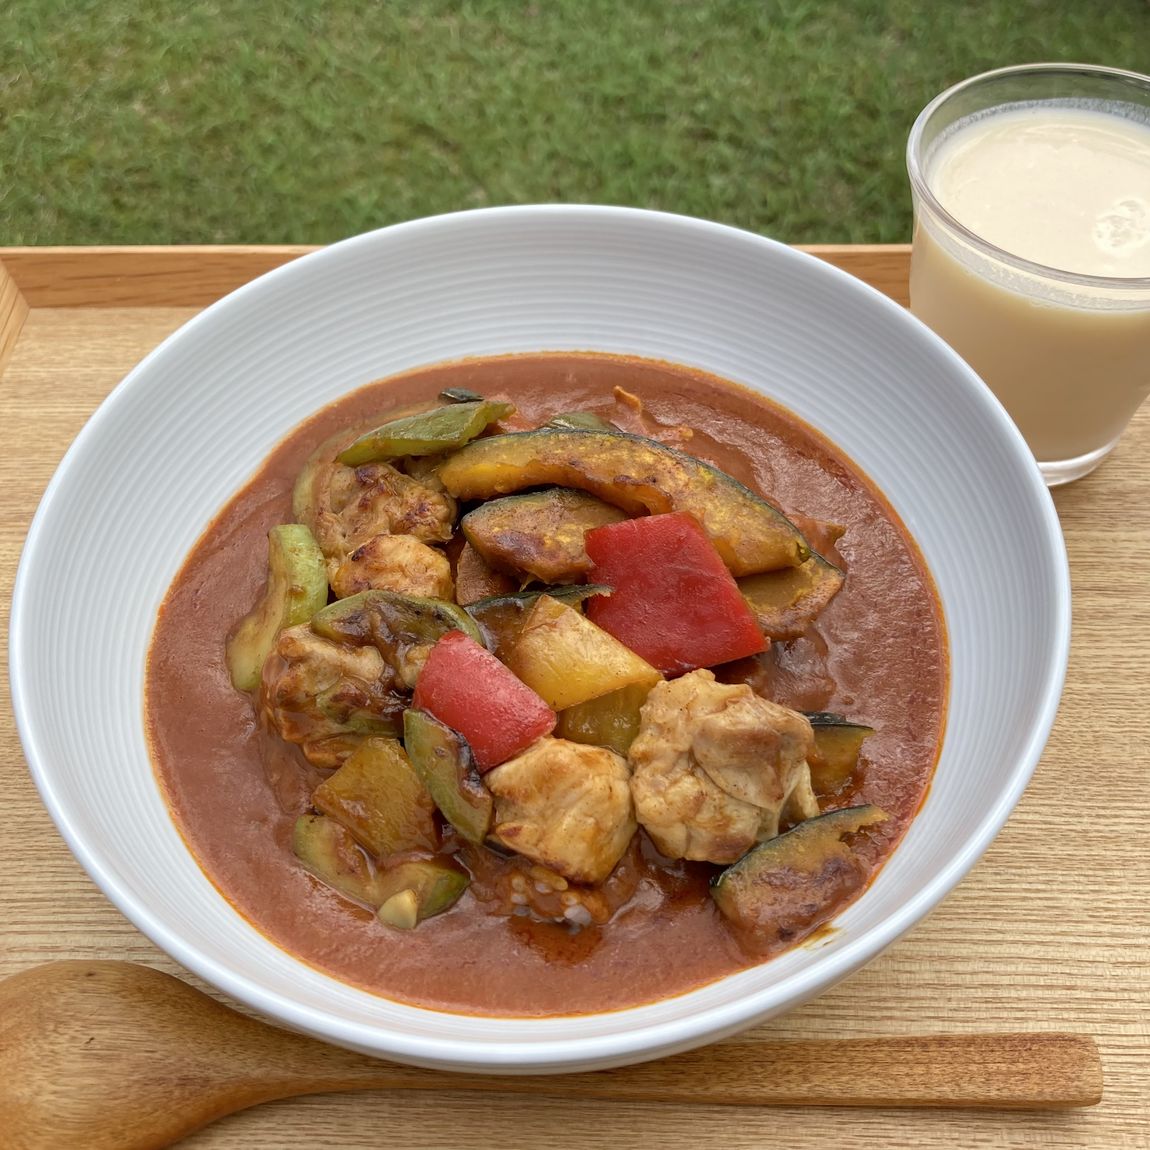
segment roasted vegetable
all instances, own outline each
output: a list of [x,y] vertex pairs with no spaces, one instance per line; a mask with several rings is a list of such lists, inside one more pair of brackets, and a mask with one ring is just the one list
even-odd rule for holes
[[738,580],[738,587],[754,614],[763,633],[769,638],[781,640],[799,638],[842,587],[845,577],[839,569],[813,552],[805,562],[796,567],[744,577]]
[[374,909],[383,901],[383,892],[379,884],[380,876],[374,864],[346,827],[324,815],[305,815],[298,819],[293,829],[293,851],[310,873],[345,896]]
[[399,594],[393,592],[370,590],[333,603],[312,617],[312,629],[320,636],[338,642],[361,646],[374,646],[395,671],[404,685],[413,689],[429,650],[448,631],[461,631],[480,643],[482,636],[473,620],[462,608],[446,601]]
[[815,747],[809,758],[812,786],[817,793],[827,795],[835,794],[851,777],[857,768],[862,744],[874,732],[873,728],[847,719],[840,715],[827,712],[807,713],[814,735]]
[[439,392],[439,398],[447,403],[455,404],[483,402],[484,396],[469,389],[452,387]]
[[521,582],[504,573],[499,572],[490,567],[475,548],[465,541],[460,551],[455,566],[455,598],[458,604],[465,607],[490,597],[511,593],[519,588]]
[[300,524],[274,526],[269,533],[268,577],[263,595],[252,611],[233,629],[226,642],[226,661],[233,685],[240,691],[252,691],[259,685],[263,665],[281,630],[308,621],[327,601],[327,579],[323,555],[307,527]]
[[460,525],[469,542],[491,567],[513,573],[526,573],[545,583],[568,583],[577,581],[589,570],[591,563],[584,547],[584,535],[590,529],[625,519],[625,512],[585,492],[563,488],[551,489],[487,501],[463,517]]
[[409,708],[404,715],[404,740],[406,750],[412,765],[443,815],[466,840],[481,845],[490,829],[494,800],[474,769],[471,754],[463,738],[426,712]]
[[418,414],[390,421],[363,435],[338,455],[339,462],[352,467],[372,462],[384,461],[403,456],[433,455],[456,449],[471,441],[491,423],[511,415],[515,410],[513,405],[498,401],[481,400],[453,403]]
[[381,858],[406,850],[434,850],[439,843],[433,815],[435,804],[398,741],[384,738],[367,738],[339,769],[315,789],[311,802],[318,810],[341,823],[376,857]]
[[571,607],[547,595],[541,595],[531,610],[507,656],[507,664],[516,676],[536,692],[551,707],[562,710],[634,684],[641,684],[649,688],[661,679],[659,671],[626,646]]
[[800,939],[829,918],[833,911],[860,888],[868,875],[865,866],[842,840],[845,836],[885,821],[888,817],[880,808],[871,805],[842,809],[807,820],[790,830],[757,846],[715,878],[710,891],[718,908],[734,926],[753,935],[755,947],[770,948]]
[[558,601],[575,606],[595,595],[610,595],[612,589],[600,584],[577,584],[540,590],[498,595],[471,603],[466,610],[480,626],[491,650],[501,659],[505,659],[519,633],[524,621],[542,594],[547,594]]
[[810,551],[800,532],[778,510],[719,469],[648,438],[621,433],[544,428],[536,431],[493,436],[474,442],[446,459],[438,474],[449,493],[462,499],[486,499],[547,483],[586,490],[631,514],[683,511],[693,514],[703,525],[730,570],[738,576],[797,565],[806,559]]
[[767,642],[712,541],[692,515],[680,512],[627,520],[591,530],[586,534],[586,546],[593,563],[591,578],[614,588],[611,596],[592,599],[587,606],[588,617],[666,675],[720,664],[763,651]]
[[492,654],[468,636],[457,631],[449,633],[434,646],[421,672],[413,700],[414,707],[427,711],[466,739],[480,771],[486,771],[513,756],[553,729],[557,717],[548,705]]
[[383,898],[378,914],[381,921],[390,926],[400,929],[412,929],[421,921],[445,911],[457,902],[469,885],[470,875],[448,859],[408,860],[390,868],[380,878],[380,887]]
[[608,747],[625,757],[640,728],[641,718],[640,711],[651,689],[649,684],[637,683],[563,710],[559,714],[555,735],[574,742]]
[[614,432],[618,430],[615,426],[598,414],[587,411],[562,412],[553,416],[544,423],[544,427],[573,430]]

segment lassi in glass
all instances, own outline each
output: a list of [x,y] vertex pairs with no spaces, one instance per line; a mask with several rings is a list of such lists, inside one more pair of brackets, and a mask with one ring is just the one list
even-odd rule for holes
[[911,310],[962,354],[997,395],[1023,433],[1049,484],[1067,482],[1091,471],[1112,448],[1150,389],[1150,78],[1086,66],[1040,65],[992,72],[961,84],[936,99],[918,118],[907,149],[916,212],[911,278]]

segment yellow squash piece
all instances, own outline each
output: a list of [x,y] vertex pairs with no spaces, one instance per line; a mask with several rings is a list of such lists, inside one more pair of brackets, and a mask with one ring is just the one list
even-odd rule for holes
[[650,692],[651,684],[636,683],[559,712],[555,735],[574,742],[607,747],[626,757],[632,743],[639,733],[641,721],[641,708]]
[[312,801],[318,810],[341,823],[374,855],[381,859],[400,852],[415,849],[434,850],[439,842],[434,820],[435,804],[399,742],[394,739],[375,737],[366,739],[338,770],[316,788]]
[[541,595],[532,609],[507,657],[507,666],[557,712],[632,685],[641,684],[649,687],[663,678],[658,670],[573,608],[547,595]]

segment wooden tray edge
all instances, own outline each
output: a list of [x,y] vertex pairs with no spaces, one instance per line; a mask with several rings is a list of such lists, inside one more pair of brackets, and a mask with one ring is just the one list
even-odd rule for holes
[[[238,245],[232,246],[116,247],[0,247],[0,369],[12,321],[5,302],[14,290],[26,307],[15,326],[16,335],[28,308],[69,307],[204,307],[269,270],[318,249],[303,245]],[[910,245],[805,245],[800,248],[871,284],[900,303],[906,303]]]
[[0,261],[0,376],[1,376],[14,349],[29,311],[29,306],[16,281]]

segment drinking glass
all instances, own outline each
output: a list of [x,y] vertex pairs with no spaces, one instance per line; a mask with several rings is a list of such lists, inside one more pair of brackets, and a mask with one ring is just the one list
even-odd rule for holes
[[[908,139],[907,163],[915,212],[910,287],[911,310],[961,354],[1000,399],[1027,441],[1049,486],[1065,483],[1089,473],[1109,454],[1150,389],[1150,279],[1087,274],[1037,263],[988,240],[960,222],[940,202],[932,186],[932,159],[949,135],[983,117],[1042,105],[1049,109],[1088,109],[1130,119],[1150,132],[1150,77],[1108,68],[1069,64],[1037,64],[995,70],[963,81],[938,96],[919,114]],[[1150,159],[1144,196],[1123,201],[1139,226],[1139,212],[1150,244]],[[1034,195],[1034,188],[1002,186],[986,194]],[[1059,188],[1045,188],[1043,194],[1058,194]]]

